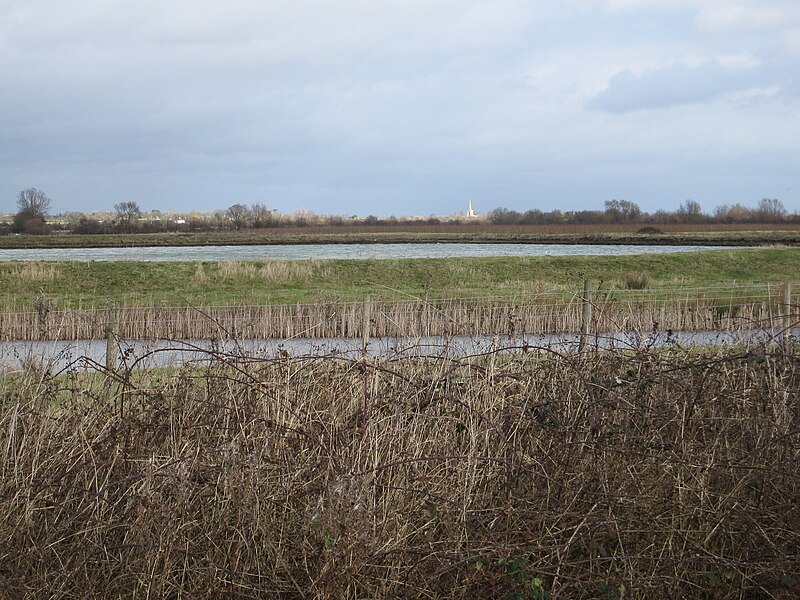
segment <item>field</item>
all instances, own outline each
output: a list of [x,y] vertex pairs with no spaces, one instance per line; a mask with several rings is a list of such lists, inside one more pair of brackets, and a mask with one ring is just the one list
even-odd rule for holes
[[0,236],[0,248],[56,248],[215,245],[357,243],[442,243],[455,242],[490,243],[494,242],[574,244],[578,243],[682,245],[800,245],[800,224],[659,224],[654,226],[662,233],[637,233],[648,224],[635,223],[619,224],[497,225],[484,223],[472,224],[419,224],[410,225],[298,226],[252,230],[172,233],[98,234],[89,235],[68,234]]
[[796,598],[800,592],[800,480],[796,466],[800,457],[800,360],[796,345],[699,351],[602,352],[579,355],[524,353],[453,358],[386,360],[213,354],[211,365],[156,371],[122,371],[109,381],[100,373],[51,373],[36,364],[0,377],[0,595],[9,598],[165,597],[288,598]]

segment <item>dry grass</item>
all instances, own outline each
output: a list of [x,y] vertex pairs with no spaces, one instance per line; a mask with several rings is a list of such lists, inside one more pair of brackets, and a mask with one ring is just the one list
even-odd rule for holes
[[8,270],[8,276],[13,279],[23,282],[42,282],[51,281],[55,279],[57,275],[57,269],[55,264],[43,262],[35,262],[16,263],[12,263]]
[[295,598],[790,598],[798,596],[800,530],[799,425],[800,357],[795,349],[762,348],[752,351],[603,353],[588,355],[529,354],[392,361],[214,355],[210,366],[171,371],[122,373],[119,382],[107,390],[99,376],[76,374],[54,378],[39,370],[4,376],[0,390],[0,588],[8,598],[166,597]]
[[639,271],[633,271],[627,273],[625,277],[625,284],[627,289],[634,290],[642,290],[647,288],[651,282],[651,277],[647,272]]
[[196,268],[194,277],[195,281],[196,281],[202,284],[209,283],[210,279],[205,270],[204,266],[202,262],[198,262]]
[[305,281],[309,280],[314,274],[322,268],[323,262],[313,259],[302,261],[280,261],[276,260],[254,261],[222,261],[218,263],[218,269],[223,281],[229,278],[259,280],[274,283]]

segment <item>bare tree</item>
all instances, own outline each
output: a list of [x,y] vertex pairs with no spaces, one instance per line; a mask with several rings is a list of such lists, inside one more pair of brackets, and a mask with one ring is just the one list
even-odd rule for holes
[[676,211],[678,218],[682,221],[690,223],[701,221],[703,216],[701,205],[696,200],[687,199]]
[[50,209],[51,201],[44,192],[35,188],[28,188],[20,192],[17,200],[18,212],[13,219],[12,230],[19,232],[41,233],[45,230],[47,211]]
[[137,203],[132,201],[128,201],[113,205],[122,228],[131,229],[133,221],[141,216],[141,210]]
[[265,227],[273,220],[273,214],[263,203],[253,203],[250,209],[254,227]]
[[249,224],[251,216],[250,210],[246,205],[237,203],[231,206],[227,210],[227,216],[236,230],[237,229],[241,229]]
[[35,188],[28,188],[20,192],[17,201],[19,212],[23,212],[33,217],[40,217],[44,218],[50,208],[51,201],[44,192]]
[[632,222],[639,218],[641,214],[641,209],[636,203],[625,200],[618,200],[614,199],[605,201],[605,211],[608,218],[613,222]]
[[756,210],[759,219],[765,222],[769,222],[782,221],[786,214],[786,210],[782,202],[775,198],[762,198],[759,202],[758,208]]

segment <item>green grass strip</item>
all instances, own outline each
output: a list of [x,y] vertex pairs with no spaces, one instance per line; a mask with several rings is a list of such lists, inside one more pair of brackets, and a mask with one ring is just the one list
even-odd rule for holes
[[213,304],[314,302],[320,300],[360,300],[367,296],[389,300],[416,297],[479,297],[518,298],[554,290],[566,296],[576,292],[585,277],[606,289],[623,289],[635,285],[678,295],[689,288],[737,284],[775,283],[800,280],[800,248],[727,249],[703,252],[593,257],[518,257],[438,259],[184,262],[0,262],[0,307],[30,310],[43,293],[52,306],[67,307],[89,306],[115,301],[128,305],[166,304],[171,306]]

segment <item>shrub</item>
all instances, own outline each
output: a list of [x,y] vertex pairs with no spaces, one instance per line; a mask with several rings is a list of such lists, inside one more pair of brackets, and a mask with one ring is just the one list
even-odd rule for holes
[[800,481],[797,477],[800,371],[796,351],[760,347],[760,353],[732,347],[713,351],[618,352],[377,360],[212,353],[207,366],[120,373],[121,389],[92,373],[53,377],[35,366],[0,379],[0,553],[0,595],[10,598],[151,597],[256,598],[550,598],[672,598],[679,589],[694,597],[798,597],[798,568]]
[[637,230],[638,235],[639,234],[663,234],[663,231],[655,227],[650,226],[646,226]]

